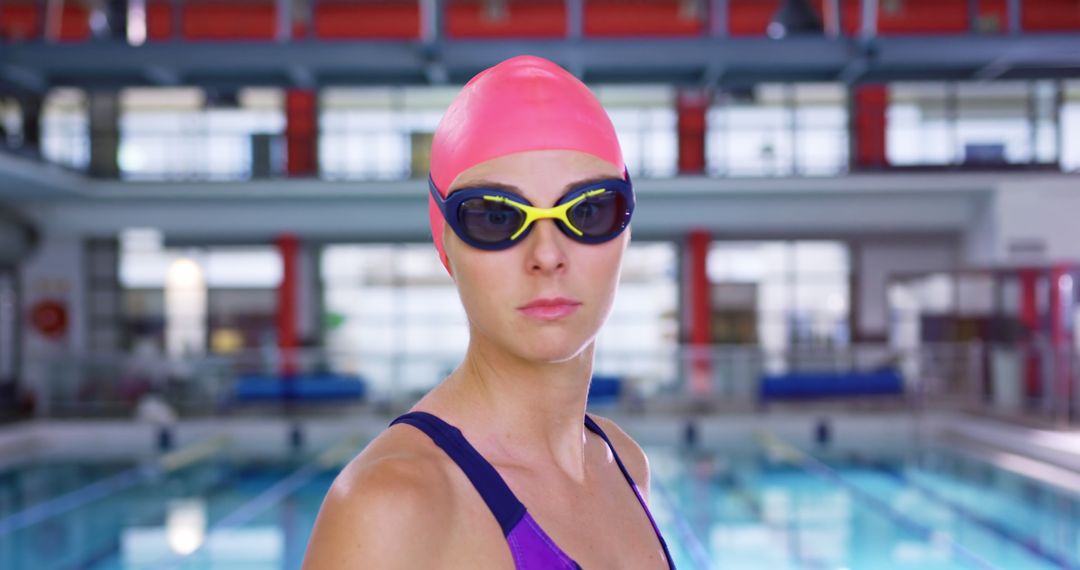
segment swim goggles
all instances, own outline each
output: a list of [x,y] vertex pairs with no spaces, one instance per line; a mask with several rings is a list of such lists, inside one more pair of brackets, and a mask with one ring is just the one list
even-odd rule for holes
[[624,170],[624,180],[613,178],[585,184],[572,189],[558,200],[555,206],[548,208],[535,207],[522,196],[499,188],[469,187],[453,191],[444,200],[429,173],[429,189],[445,220],[462,241],[476,248],[487,250],[501,250],[511,247],[524,239],[530,232],[534,221],[550,217],[565,235],[581,243],[597,244],[609,241],[618,236],[630,222],[635,203],[635,199],[628,171]]

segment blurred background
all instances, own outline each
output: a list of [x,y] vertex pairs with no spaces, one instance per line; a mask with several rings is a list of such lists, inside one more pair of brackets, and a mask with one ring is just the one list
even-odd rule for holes
[[429,239],[426,180],[432,132],[457,91],[477,72],[519,53],[548,57],[584,80],[609,110],[639,199],[614,311],[599,336],[589,410],[613,418],[648,451],[653,471],[651,506],[680,568],[1080,568],[1080,175],[1080,0],[1,0],[0,22],[0,568],[298,568],[322,497],[342,465],[461,361],[469,337],[464,311]]

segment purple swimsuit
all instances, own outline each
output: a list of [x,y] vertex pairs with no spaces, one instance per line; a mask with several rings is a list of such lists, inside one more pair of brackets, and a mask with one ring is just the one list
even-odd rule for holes
[[[512,492],[492,465],[483,458],[466,440],[460,430],[430,413],[415,411],[400,416],[389,424],[407,423],[423,431],[456,462],[468,477],[498,521],[506,538],[517,569],[580,569],[579,565],[558,547],[527,511],[525,507]],[[671,569],[675,568],[665,541],[639,491],[608,438],[596,423],[586,414],[584,421],[586,427],[597,434],[607,443],[619,467],[646,513],[660,542]]]

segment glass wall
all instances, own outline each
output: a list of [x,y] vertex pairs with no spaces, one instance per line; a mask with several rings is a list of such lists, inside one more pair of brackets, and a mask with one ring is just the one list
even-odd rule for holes
[[[335,369],[364,376],[375,389],[391,394],[402,391],[419,393],[429,388],[455,368],[467,349],[469,337],[467,318],[454,285],[430,244],[344,244],[327,246],[322,252],[321,275],[325,307],[324,336]],[[677,344],[677,292],[674,245],[664,243],[632,244],[625,255],[620,287],[609,319],[597,337],[596,374],[627,374],[643,382],[673,381],[676,367],[671,355]]]

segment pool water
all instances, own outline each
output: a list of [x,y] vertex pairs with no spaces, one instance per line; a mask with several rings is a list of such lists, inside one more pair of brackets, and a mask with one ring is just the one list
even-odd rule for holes
[[1080,568],[1080,496],[1018,476],[943,447],[910,449],[883,459],[812,453],[803,461],[777,458],[766,452],[735,457],[714,453],[695,453],[674,449],[655,449],[649,454],[659,490],[668,506],[663,524],[677,535],[678,560],[691,568],[930,569],[986,568],[1019,569]]
[[[651,507],[679,568],[857,569],[1080,568],[1080,497],[1034,482],[943,447],[917,448],[876,458],[840,455],[817,449],[801,456],[783,456],[765,448],[736,452],[646,445],[653,471]],[[0,471],[0,569],[79,569],[190,568],[266,569],[299,568],[318,509],[337,470],[299,459],[269,463],[209,460],[167,473],[132,464],[31,463]]]

